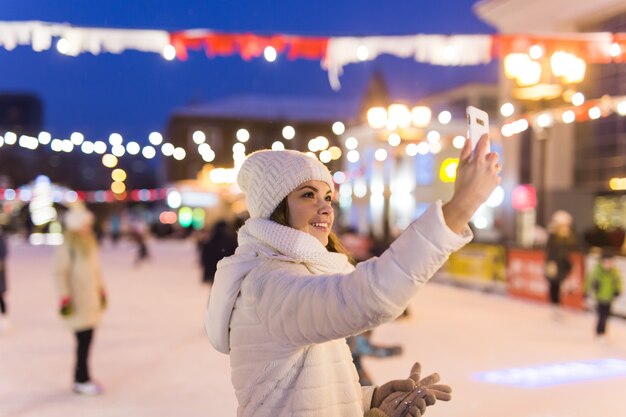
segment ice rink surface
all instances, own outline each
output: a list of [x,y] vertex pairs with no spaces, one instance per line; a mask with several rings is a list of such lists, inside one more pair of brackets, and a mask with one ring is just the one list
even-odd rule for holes
[[[76,396],[70,390],[73,361],[73,337],[57,317],[57,302],[51,271],[52,247],[33,247],[13,239],[8,262],[10,329],[0,334],[0,417],[167,417],[236,416],[236,402],[230,379],[228,357],[213,350],[204,334],[202,319],[209,292],[208,286],[202,285],[193,242],[167,241],[150,241],[152,260],[138,268],[133,265],[135,248],[125,241],[115,248],[105,242],[101,256],[109,297],[109,309],[96,333],[91,360],[91,375],[104,386],[105,393],[97,397]],[[547,305],[456,288],[431,282],[418,293],[410,305],[410,317],[383,325],[374,332],[374,342],[381,344],[401,344],[405,350],[401,356],[388,359],[365,359],[365,365],[377,383],[406,376],[413,362],[421,361],[424,375],[436,370],[453,389],[453,400],[428,409],[427,415],[434,417],[626,417],[626,375],[619,375],[531,388],[485,382],[476,378],[479,373],[519,368],[507,375],[529,375],[539,378],[545,374],[567,377],[572,367],[555,367],[551,365],[615,359],[617,364],[626,362],[626,320],[618,319],[609,320],[609,335],[606,341],[597,341],[593,335],[595,316],[589,312],[565,311],[561,320],[555,320]]]

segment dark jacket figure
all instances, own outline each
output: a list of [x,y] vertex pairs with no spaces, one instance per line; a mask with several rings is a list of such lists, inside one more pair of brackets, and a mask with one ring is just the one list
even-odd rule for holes
[[130,234],[131,240],[135,242],[137,246],[137,255],[135,259],[135,266],[138,266],[142,261],[147,260],[150,256],[148,249],[147,242],[148,233],[149,233],[146,223],[142,219],[138,218],[132,222],[131,226],[131,230]]
[[4,233],[0,226],[0,315],[7,315],[7,308],[5,303],[4,294],[7,290],[6,277],[6,264],[7,248],[7,244]]
[[217,264],[222,258],[233,255],[238,243],[235,235],[230,229],[228,224],[224,221],[220,221],[215,224],[210,238],[201,244],[201,261],[203,269],[203,282],[208,283],[212,283],[217,269]]
[[576,249],[576,239],[571,227],[572,219],[570,215],[565,211],[559,210],[553,215],[550,227],[550,233],[546,247],[546,260],[545,271],[546,277],[549,283],[549,295],[551,304],[558,306],[560,303],[560,290],[562,282],[567,278],[572,268],[572,262],[570,258],[570,253]]

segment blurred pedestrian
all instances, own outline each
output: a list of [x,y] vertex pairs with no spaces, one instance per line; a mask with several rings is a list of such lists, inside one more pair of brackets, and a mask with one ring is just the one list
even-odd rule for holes
[[571,258],[571,252],[576,249],[576,238],[572,226],[572,216],[567,212],[563,210],[558,210],[552,215],[549,227],[549,236],[546,246],[545,275],[549,285],[549,301],[552,306],[554,318],[560,318],[561,285],[571,271],[573,264]]
[[93,225],[93,214],[82,206],[74,206],[67,211],[64,220],[65,229],[64,242],[55,252],[54,273],[60,300],[60,313],[65,324],[74,332],[76,340],[76,363],[74,373],[73,391],[78,394],[95,395],[101,393],[101,387],[91,379],[89,368],[89,355],[95,329],[99,323],[103,312],[106,307],[106,294],[100,267],[97,242],[92,229]]
[[[345,337],[373,328],[400,315],[418,289],[428,281],[450,254],[472,240],[467,224],[473,214],[488,197],[499,182],[498,154],[486,152],[490,140],[485,136],[480,141],[473,157],[469,140],[462,150],[453,197],[447,204],[435,203],[417,220],[381,256],[352,266],[332,230],[334,215],[331,203],[334,189],[332,177],[327,168],[316,159],[296,151],[259,151],[252,154],[242,164],[237,181],[246,196],[250,218],[238,232],[239,245],[235,254],[219,263],[205,320],[209,337],[215,349],[230,355],[231,376],[238,402],[238,416],[331,416],[362,417],[365,411],[386,406],[391,401],[397,401],[412,417],[422,413],[416,403],[425,398],[450,400],[450,387],[435,385],[435,378],[423,387],[411,379],[393,381],[378,387],[361,387]],[[399,402],[406,395],[412,396],[410,401]]]
[[1,333],[7,330],[9,326],[8,311],[5,296],[7,289],[7,281],[6,262],[8,251],[8,245],[3,226],[0,223],[0,333]]
[[618,270],[614,264],[614,257],[611,249],[605,249],[593,270],[587,274],[585,282],[585,294],[589,295],[593,294],[596,304],[597,317],[596,332],[596,336],[601,337],[605,335],[607,322],[611,313],[612,301],[621,294],[622,288],[622,278]]
[[203,283],[207,283],[212,284],[217,270],[217,264],[222,258],[233,255],[237,246],[237,240],[236,236],[227,222],[223,220],[219,220],[213,227],[213,229],[208,237],[200,243],[201,261],[203,271],[203,275],[202,279]]
[[113,245],[116,246],[119,241],[121,234],[122,224],[121,226],[122,221],[121,217],[119,213],[113,213],[109,218],[108,226],[109,230],[109,234]]
[[131,223],[130,228],[130,237],[133,242],[135,242],[137,249],[135,260],[134,262],[135,266],[139,266],[143,262],[150,258],[150,255],[148,250],[147,241],[149,231],[145,221],[139,217],[135,217]]

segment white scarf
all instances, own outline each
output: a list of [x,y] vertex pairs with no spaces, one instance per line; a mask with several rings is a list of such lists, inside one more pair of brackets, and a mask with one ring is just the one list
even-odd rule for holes
[[314,274],[321,274],[353,271],[354,267],[350,264],[346,255],[328,251],[322,243],[312,235],[267,219],[250,218],[238,232],[238,247],[234,255],[223,259],[219,262],[205,317],[205,327],[211,343],[218,351],[228,354],[230,350],[229,339],[229,324],[234,305],[244,279],[250,271],[269,259],[276,259],[305,265]]

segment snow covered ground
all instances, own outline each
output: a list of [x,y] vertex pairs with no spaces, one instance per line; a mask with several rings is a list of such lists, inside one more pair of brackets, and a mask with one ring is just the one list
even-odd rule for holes
[[[209,289],[201,284],[193,245],[189,242],[151,242],[152,260],[136,269],[133,265],[134,248],[126,241],[114,248],[105,243],[102,253],[103,267],[109,294],[109,309],[96,334],[91,359],[92,376],[103,384],[106,393],[98,397],[80,397],[70,391],[73,356],[73,338],[57,317],[57,302],[51,275],[51,255],[54,248],[29,246],[14,240],[8,262],[10,292],[7,297],[11,311],[11,328],[0,335],[0,417],[167,417],[236,416],[236,401],[230,383],[228,357],[213,351],[204,334],[202,319]],[[402,344],[404,355],[389,359],[366,359],[365,365],[378,384],[406,375],[414,361],[421,361],[424,374],[437,371],[454,390],[452,402],[438,404],[428,410],[428,416],[496,417],[614,417],[626,415],[626,375],[529,388],[478,381],[475,376],[481,372],[611,358],[626,361],[626,320],[612,319],[609,323],[610,334],[607,342],[596,341],[593,335],[594,317],[591,313],[566,311],[562,320],[554,320],[548,306],[431,283],[416,296],[410,308],[411,317],[384,325],[374,332],[374,341],[381,344]],[[555,371],[566,376],[568,372],[562,366]]]

